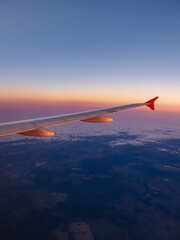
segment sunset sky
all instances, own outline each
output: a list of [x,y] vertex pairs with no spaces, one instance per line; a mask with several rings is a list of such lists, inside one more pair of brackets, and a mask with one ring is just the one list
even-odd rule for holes
[[149,1],[139,0],[110,0],[81,0],[29,1],[7,0],[0,3],[0,103],[0,110],[7,116],[15,105],[20,108],[22,105],[33,112],[33,105],[44,105],[44,113],[47,105],[62,106],[70,105],[75,106],[104,106],[126,104],[136,102],[143,102],[160,95],[158,102],[158,109],[168,111],[180,111],[180,4],[179,0],[153,0]]

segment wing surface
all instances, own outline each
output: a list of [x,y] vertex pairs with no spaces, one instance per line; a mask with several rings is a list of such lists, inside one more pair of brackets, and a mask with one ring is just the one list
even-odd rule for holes
[[121,106],[114,107],[101,109],[82,112],[69,114],[60,115],[42,118],[33,119],[13,122],[1,123],[0,126],[0,136],[14,134],[16,133],[24,135],[45,137],[54,135],[55,134],[48,129],[45,128],[48,127],[63,124],[76,121],[94,122],[96,123],[109,122],[113,120],[103,115],[113,113],[125,110],[135,108],[146,105],[147,106],[154,110],[154,104],[155,100],[159,97],[156,97],[147,102],[143,103],[138,103]]

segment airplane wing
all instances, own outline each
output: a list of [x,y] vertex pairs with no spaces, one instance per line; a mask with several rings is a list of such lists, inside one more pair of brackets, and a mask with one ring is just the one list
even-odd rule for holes
[[19,121],[3,123],[0,124],[0,136],[14,134],[18,134],[30,136],[46,137],[55,135],[54,134],[54,133],[45,127],[56,126],[54,125],[64,124],[69,122],[80,121],[95,123],[99,123],[110,122],[114,119],[104,116],[106,114],[112,113],[142,106],[146,105],[147,106],[153,110],[156,108],[154,108],[154,104],[155,100],[159,97],[156,97],[144,103],[138,103],[127,105],[114,107],[95,110],[88,111],[84,112],[69,114],[59,115],[50,117],[40,118],[28,120]]

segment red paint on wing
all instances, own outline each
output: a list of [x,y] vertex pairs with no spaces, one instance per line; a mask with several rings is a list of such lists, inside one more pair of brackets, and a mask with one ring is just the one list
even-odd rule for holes
[[147,105],[150,109],[155,110],[154,103],[159,97],[156,97],[146,102]]

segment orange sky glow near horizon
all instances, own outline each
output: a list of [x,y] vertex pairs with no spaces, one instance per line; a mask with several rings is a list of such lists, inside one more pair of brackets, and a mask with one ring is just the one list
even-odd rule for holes
[[[121,94],[121,91],[119,94],[109,94],[96,91],[96,92],[88,94],[86,91],[84,94],[81,91],[77,92],[72,92],[66,93],[68,92],[58,94],[39,92],[25,92],[11,92],[4,94],[0,94],[0,110],[6,106],[8,112],[8,108],[16,105],[16,106],[20,108],[25,105],[31,108],[36,105],[50,106],[59,107],[57,106],[69,107],[74,108],[81,107],[89,109],[90,108],[108,107],[113,106],[124,105],[133,103],[144,102],[149,100],[154,97],[159,96],[154,94],[146,96],[143,94],[139,95],[139,93],[129,94]],[[163,93],[156,102],[156,109],[159,111],[171,112],[175,112],[180,113],[180,102],[174,97],[168,99]]]
[[[14,94],[9,97],[1,95],[0,100],[1,122],[19,120],[27,118],[43,117],[44,116],[63,114],[74,112],[83,111],[94,109],[116,106],[120,105],[124,105],[133,103],[144,102],[154,97],[154,95],[144,98],[136,96],[123,97],[103,96],[102,94],[98,96],[96,94],[88,96],[77,94],[71,95],[65,94],[60,96],[48,94],[46,95],[41,94],[23,95]],[[156,101],[155,106],[156,111],[163,114],[180,114],[180,106],[169,102],[163,102],[163,97],[159,96],[159,99]],[[144,107],[136,109],[132,112],[139,114],[145,112],[149,110]]]

